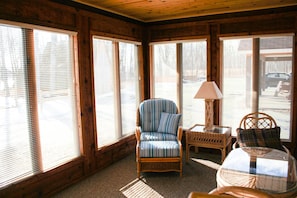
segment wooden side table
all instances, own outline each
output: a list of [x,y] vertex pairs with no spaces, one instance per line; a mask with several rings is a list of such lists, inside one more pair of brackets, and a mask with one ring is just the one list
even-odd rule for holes
[[186,131],[186,162],[188,162],[189,158],[189,150],[191,146],[208,148],[219,149],[221,150],[222,158],[222,163],[225,159],[227,152],[226,153],[227,146],[229,151],[231,150],[231,143],[232,139],[231,134],[231,127],[221,126],[217,126],[215,125],[213,130],[211,131],[205,131],[204,129],[204,125],[197,124],[192,127]]

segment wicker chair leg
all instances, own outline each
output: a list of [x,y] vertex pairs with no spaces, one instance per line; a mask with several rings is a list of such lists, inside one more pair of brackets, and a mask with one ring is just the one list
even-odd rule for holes
[[181,158],[180,165],[180,177],[182,177],[182,160]]
[[141,162],[137,161],[137,177],[140,178],[140,163]]

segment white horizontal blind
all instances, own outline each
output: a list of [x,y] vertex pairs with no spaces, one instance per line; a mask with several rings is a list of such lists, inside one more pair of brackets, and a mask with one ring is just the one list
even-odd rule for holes
[[28,114],[29,114],[27,92],[28,88],[25,76],[24,63],[25,55],[24,42],[22,29],[18,28],[1,26],[0,33],[0,73],[1,71],[0,80],[0,123],[0,186],[4,186],[6,184],[22,178],[33,173],[32,160],[30,145],[30,130],[31,126]]
[[78,133],[75,86],[73,56],[73,37],[67,33],[44,31],[19,27],[13,27],[0,25],[0,139],[0,187],[19,180],[29,176],[55,167],[79,156]]

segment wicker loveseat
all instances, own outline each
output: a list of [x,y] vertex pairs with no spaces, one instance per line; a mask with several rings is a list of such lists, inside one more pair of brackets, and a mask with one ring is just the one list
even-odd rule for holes
[[178,109],[176,105],[173,101],[165,99],[149,99],[142,102],[139,106],[137,116],[137,124],[135,133],[137,141],[136,150],[137,174],[139,178],[141,172],[163,172],[174,171],[179,172],[182,176],[182,146],[181,142],[182,134],[182,127],[178,125],[182,114],[178,114]]

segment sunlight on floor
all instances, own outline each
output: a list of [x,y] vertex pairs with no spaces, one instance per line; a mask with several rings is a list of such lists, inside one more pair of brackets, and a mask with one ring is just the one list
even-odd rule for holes
[[218,170],[218,169],[220,166],[221,165],[214,162],[207,160],[201,159],[191,158],[192,161],[193,159],[193,161],[201,164],[207,166],[216,170]]
[[125,186],[120,189],[120,193],[121,191],[125,197],[130,198],[139,198],[137,197],[146,198],[152,198],[150,197],[159,198],[165,198],[157,192],[148,185],[141,179],[136,179],[134,180]]

